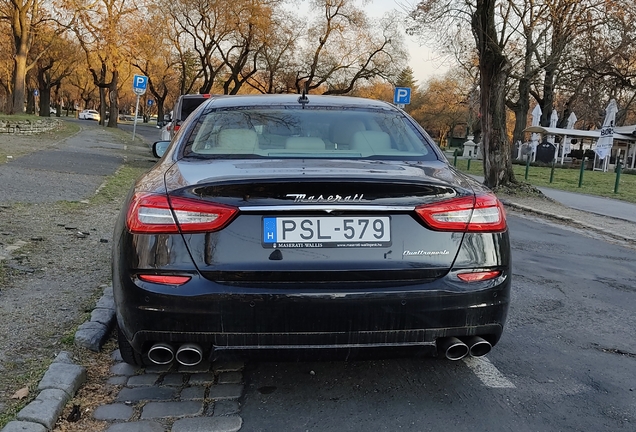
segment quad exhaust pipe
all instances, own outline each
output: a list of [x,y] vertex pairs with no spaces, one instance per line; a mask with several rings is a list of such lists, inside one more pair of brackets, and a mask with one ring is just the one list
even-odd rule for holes
[[174,351],[173,347],[169,344],[165,343],[157,343],[152,346],[148,352],[148,357],[150,361],[154,363],[159,365],[163,365],[168,364],[172,362],[174,358]]
[[465,339],[464,341],[469,348],[469,352],[470,356],[475,357],[481,357],[487,354],[491,351],[492,347],[491,343],[479,336],[473,336]]
[[202,361],[203,357],[203,353],[201,348],[199,345],[191,343],[181,345],[175,356],[177,361],[182,365],[187,366],[193,366],[197,365]]
[[175,353],[173,346],[167,343],[156,343],[148,351],[148,357],[151,362],[158,365],[164,365],[169,364],[175,359],[180,364],[186,366],[197,366],[203,359],[203,351],[199,345],[191,343],[181,345]]
[[469,348],[466,344],[456,337],[445,337],[437,339],[437,344],[439,353],[444,355],[447,359],[457,361],[455,360],[460,360],[466,356],[469,352]]
[[453,361],[460,360],[468,355],[472,357],[480,357],[485,355],[491,350],[492,346],[489,342],[479,336],[470,336],[462,340],[456,337],[446,337],[437,339],[438,352],[443,355],[448,359]]

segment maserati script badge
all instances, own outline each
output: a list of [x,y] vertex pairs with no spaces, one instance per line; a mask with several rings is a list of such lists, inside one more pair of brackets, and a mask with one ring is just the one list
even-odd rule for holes
[[347,202],[358,202],[362,201],[364,194],[358,194],[346,196],[334,195],[330,195],[325,197],[324,195],[314,196],[308,196],[305,194],[287,194],[285,197],[294,198],[294,202],[301,203],[324,203]]

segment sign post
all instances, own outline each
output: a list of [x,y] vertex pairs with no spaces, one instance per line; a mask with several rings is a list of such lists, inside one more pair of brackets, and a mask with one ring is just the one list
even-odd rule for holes
[[34,107],[36,114],[39,110],[38,103],[39,90],[38,89],[34,89],[33,91],[34,99]]
[[411,88],[403,87],[396,87],[394,94],[394,104],[399,108],[403,109],[406,104],[410,104],[411,92]]
[[139,108],[139,101],[141,95],[145,94],[147,87],[148,81],[148,77],[141,75],[134,75],[133,82],[133,92],[137,95],[133,129],[132,140],[134,141],[136,131],[136,127]]

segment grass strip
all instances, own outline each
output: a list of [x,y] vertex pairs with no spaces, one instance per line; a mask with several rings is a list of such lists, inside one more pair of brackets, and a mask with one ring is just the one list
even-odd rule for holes
[[[630,174],[621,174],[618,193],[614,193],[616,174],[612,169],[607,172],[584,170],[582,187],[578,188],[580,169],[564,168],[557,164],[554,171],[553,182],[550,183],[551,167],[530,166],[528,170],[528,179],[525,181],[525,165],[518,165],[514,164],[513,170],[518,181],[528,182],[534,186],[547,187],[560,190],[605,197],[636,203],[636,175]],[[461,171],[476,175],[483,176],[483,169],[482,160],[470,160],[470,170],[468,170],[468,159],[457,159],[457,168]]]

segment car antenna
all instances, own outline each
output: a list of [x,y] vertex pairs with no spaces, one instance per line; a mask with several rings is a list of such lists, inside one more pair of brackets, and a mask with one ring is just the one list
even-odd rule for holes
[[298,102],[301,104],[303,109],[305,108],[305,107],[309,102],[309,100],[306,94],[306,89],[303,89],[301,96],[298,98]]

